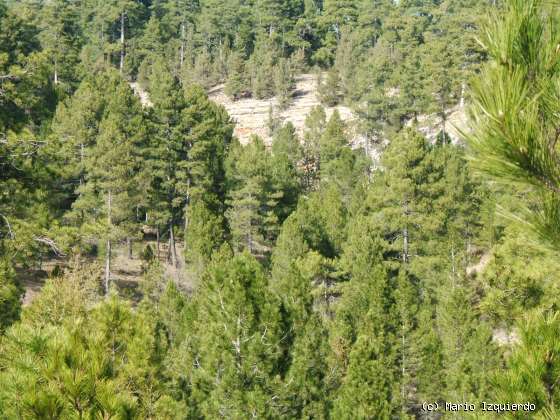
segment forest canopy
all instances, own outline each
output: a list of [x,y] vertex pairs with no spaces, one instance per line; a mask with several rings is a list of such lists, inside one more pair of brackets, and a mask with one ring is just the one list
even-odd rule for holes
[[[378,419],[495,418],[494,413],[481,411],[481,402],[530,404],[532,411],[507,411],[504,418],[558,418],[558,382],[560,185],[559,134],[560,24],[557,5],[538,0],[323,0],[0,0],[0,419],[84,418],[145,419],[227,418]],[[269,138],[254,135],[243,141],[235,135],[238,122],[209,93],[219,90],[235,108],[249,101],[268,101],[287,111],[300,94],[295,85],[302,75],[313,75],[316,101],[298,121],[279,118],[270,104]],[[475,413],[427,412],[426,403],[476,403]],[[465,123],[458,130],[451,114]]]

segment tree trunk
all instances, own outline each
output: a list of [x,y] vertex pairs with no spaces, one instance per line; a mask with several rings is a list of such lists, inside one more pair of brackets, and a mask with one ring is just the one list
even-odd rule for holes
[[121,14],[121,34],[120,40],[121,44],[120,61],[120,73],[122,76],[124,67],[125,49],[125,14],[124,10]]
[[405,330],[405,326],[403,322],[401,325],[402,330],[401,351],[402,349],[401,370],[401,378],[402,382],[401,389],[401,393],[402,409],[403,413],[406,412],[406,385],[404,380],[406,372],[406,351]]
[[169,232],[170,232],[170,246],[171,260],[172,264],[174,267],[178,267],[178,261],[177,257],[175,241],[174,234],[174,229],[173,224],[171,224]]
[[127,247],[128,259],[131,260],[132,258],[132,241],[130,237],[127,237],[126,239]]
[[408,219],[408,214],[409,212],[408,207],[408,203],[409,202],[405,201],[404,216],[405,214],[405,225],[403,231],[403,263],[408,263],[409,259],[409,240]]
[[454,245],[452,245],[451,250],[452,270],[452,289],[455,289],[456,277],[456,271],[455,254]]
[[56,57],[54,60],[54,85],[58,85],[59,82],[58,77],[58,65]]
[[408,229],[406,226],[403,231],[403,263],[407,263],[409,259],[409,238]]
[[170,237],[167,243],[167,247],[166,262],[169,263],[171,262],[171,239]]
[[160,253],[160,234],[159,225],[156,229],[156,244],[157,260],[159,263]]
[[84,158],[85,156],[84,145],[82,142],[80,145],[80,178],[79,182],[81,186],[85,181],[84,174]]
[[182,68],[184,63],[185,53],[185,24],[184,21],[181,25],[181,40],[180,59],[180,68]]
[[[107,240],[106,258],[105,271],[105,294],[107,295],[109,294],[110,280],[111,256],[111,241],[110,237]],[[112,222],[111,218],[112,206],[112,194],[109,190],[107,200],[107,218],[109,233],[108,231],[109,236],[111,233],[111,228]]]
[[109,238],[107,241],[106,257],[105,266],[105,282],[104,287],[105,291],[105,295],[109,295],[110,280],[111,258],[111,251],[112,253],[111,246],[111,241]]
[[104,41],[104,25],[102,21],[101,26],[101,32],[100,37],[101,41],[101,45],[103,56],[103,65],[106,65],[106,57]]
[[442,132],[445,140],[446,132],[446,121],[447,117],[444,105],[442,102]]

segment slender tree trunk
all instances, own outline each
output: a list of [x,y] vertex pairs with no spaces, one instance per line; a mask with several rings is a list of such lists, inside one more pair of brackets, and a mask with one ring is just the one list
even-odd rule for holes
[[127,237],[126,239],[127,247],[128,259],[131,260],[133,256],[132,255],[132,241],[130,237]]
[[159,225],[156,229],[156,243],[157,261],[159,261],[160,255],[160,234]]
[[445,139],[446,133],[446,120],[447,118],[445,108],[443,102],[442,104],[442,132]]
[[409,238],[408,227],[405,227],[403,231],[403,263],[407,263],[409,259]]
[[85,154],[84,149],[84,145],[82,142],[80,145],[80,177],[79,182],[81,186],[85,181],[84,176],[84,160]]
[[405,206],[404,210],[405,218],[405,225],[403,231],[403,263],[408,263],[409,259],[409,240],[408,219],[408,203],[409,202],[405,201]]
[[181,25],[181,40],[180,59],[180,68],[182,68],[184,64],[185,54],[185,24],[184,21]]
[[[112,253],[111,244],[112,246],[110,237],[107,240],[106,258],[105,265],[105,294],[108,295],[109,293],[110,282],[111,260],[111,251]],[[107,220],[108,224],[109,236],[111,232],[111,227],[112,221],[111,219],[112,195],[111,191],[109,191],[107,201]]]
[[401,351],[402,349],[401,370],[401,382],[402,380],[401,389],[402,410],[404,414],[406,411],[406,383],[405,379],[406,369],[406,351],[405,330],[405,326],[403,322],[401,325],[402,330]]
[[456,272],[455,253],[454,246],[453,244],[451,250],[452,268],[452,289],[456,288],[455,287],[456,279]]
[[105,291],[105,295],[109,295],[110,282],[111,262],[112,244],[110,239],[108,239],[106,245],[106,251],[105,272],[105,286],[104,284]]
[[174,234],[174,228],[173,224],[171,224],[169,232],[170,232],[170,243],[171,261],[173,266],[176,267],[178,266],[178,262],[176,248]]
[[102,21],[101,26],[101,32],[100,36],[101,42],[101,46],[103,57],[103,64],[106,65],[106,58],[104,42],[104,25]]
[[59,81],[58,76],[58,65],[56,57],[54,60],[54,84],[57,85],[58,85]]
[[[253,244],[251,232],[249,231],[247,235],[247,246],[250,254],[253,255]],[[250,230],[250,227],[249,228]]]
[[124,10],[121,14],[121,29],[120,40],[121,44],[120,61],[120,73],[122,76],[124,68],[125,48],[125,14]]

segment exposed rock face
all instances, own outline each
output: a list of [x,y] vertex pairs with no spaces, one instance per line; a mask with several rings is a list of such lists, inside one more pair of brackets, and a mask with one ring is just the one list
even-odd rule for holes
[[504,328],[495,328],[492,333],[492,339],[494,343],[501,347],[512,347],[521,342],[518,332],[515,330],[511,330]]
[[[461,132],[468,132],[468,119],[465,106],[458,105],[447,110],[446,113],[445,130],[446,132],[454,143],[460,143],[462,140]],[[439,114],[434,114],[424,115],[426,114],[418,116],[417,121],[417,127],[419,131],[426,136],[426,138],[433,141],[441,131],[443,127],[442,119]],[[411,126],[415,125],[415,120],[409,120],[406,125]]]
[[130,82],[130,86],[139,98],[143,107],[153,107],[153,104],[150,99],[149,96],[148,92],[147,92],[141,87],[139,83],[135,82],[131,83]]
[[[224,93],[224,85],[216,86],[209,91],[209,98],[224,106],[232,118],[236,123],[235,134],[243,144],[247,143],[252,135],[258,135],[269,145],[271,141],[268,128],[269,110],[272,106],[273,117],[283,122],[291,122],[300,136],[303,134],[306,117],[312,108],[320,104],[317,94],[317,85],[316,76],[309,74],[301,74],[296,79],[296,88],[293,94],[293,100],[286,110],[280,112],[276,98],[260,100],[251,98],[240,99],[235,101],[228,98]],[[357,136],[354,124],[356,117],[348,107],[342,106],[324,108],[329,119],[336,108],[343,121],[347,122],[349,135],[352,140],[356,140]]]
[[[223,84],[211,88],[208,93],[210,99],[224,106],[236,124],[234,134],[244,144],[248,143],[252,135],[256,135],[262,138],[267,145],[271,144],[271,139],[268,127],[269,117],[269,112],[272,106],[273,118],[283,123],[291,122],[294,126],[298,135],[302,138],[305,127],[305,119],[312,109],[321,104],[317,94],[317,76],[312,74],[302,74],[296,77],[296,87],[293,93],[291,102],[287,109],[281,111],[276,98],[264,99],[243,98],[233,101],[225,95]],[[359,130],[357,117],[350,108],[341,105],[334,107],[324,107],[328,119],[336,109],[347,126],[347,131],[351,147],[364,149],[370,156],[375,164],[379,162],[380,152],[389,140],[370,139],[369,142]],[[464,106],[459,105],[446,111],[446,120],[445,129],[454,142],[461,142],[460,131],[467,131],[467,118]],[[428,139],[433,141],[442,128],[442,120],[438,114],[419,115],[416,121],[410,120],[406,126],[416,126]],[[130,83],[131,87],[140,98],[143,106],[148,107],[153,106],[148,93],[142,89],[138,83]],[[390,91],[388,95],[398,94],[398,91]]]

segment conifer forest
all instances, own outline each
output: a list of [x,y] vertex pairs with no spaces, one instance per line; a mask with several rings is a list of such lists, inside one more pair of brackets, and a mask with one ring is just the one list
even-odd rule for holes
[[560,419],[560,0],[0,0],[0,420],[35,419],[380,419]]

